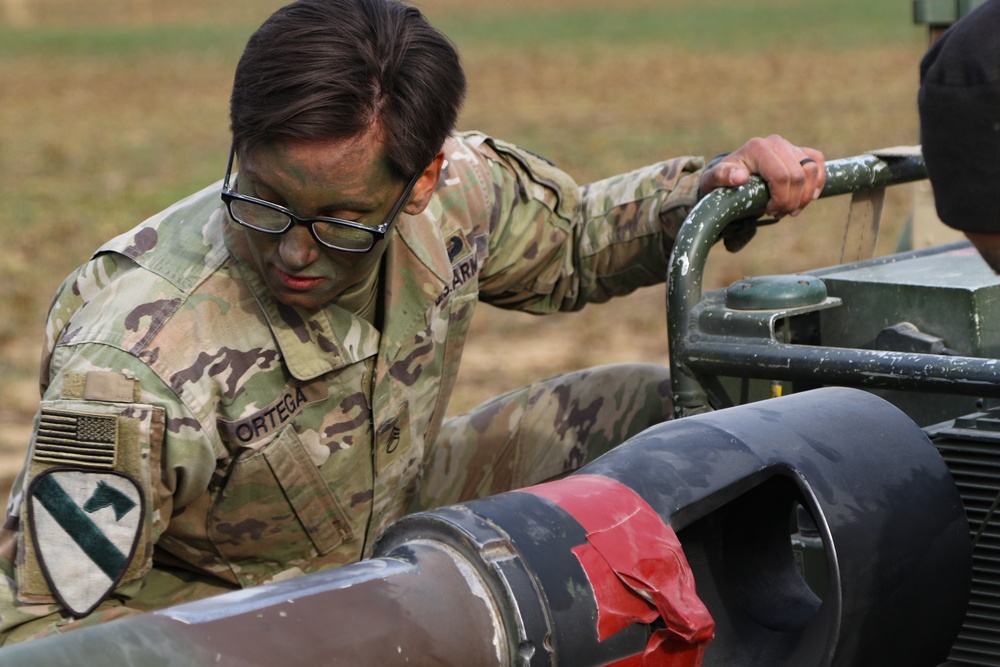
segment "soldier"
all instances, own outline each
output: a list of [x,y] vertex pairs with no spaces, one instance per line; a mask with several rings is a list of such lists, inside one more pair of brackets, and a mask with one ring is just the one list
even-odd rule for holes
[[701,158],[677,158],[582,187],[543,158],[482,133],[452,133],[466,84],[454,47],[414,9],[390,0],[304,0],[275,12],[250,39],[236,72],[231,101],[232,148],[222,185],[211,185],[111,241],[66,280],[50,309],[42,369],[42,400],[27,461],[12,494],[0,542],[0,629],[6,641],[18,641],[353,562],[363,557],[384,527],[408,511],[484,496],[562,475],[671,414],[667,370],[640,364],[589,369],[535,384],[444,422],[469,322],[478,302],[536,313],[575,309],[664,280],[673,237],[701,191],[740,184],[758,172],[770,183],[772,215],[796,214],[821,192],[824,156],[775,136],[753,140],[705,170]]
[[922,148],[939,218],[948,226],[964,232],[990,266],[1000,274],[1000,198],[996,189],[1000,179],[1000,42],[1000,0],[988,0],[945,31],[921,61],[919,103]]

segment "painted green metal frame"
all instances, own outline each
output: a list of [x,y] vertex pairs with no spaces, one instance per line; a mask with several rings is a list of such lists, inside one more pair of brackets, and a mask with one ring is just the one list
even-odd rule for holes
[[[667,290],[668,328],[675,418],[702,412],[719,406],[711,405],[706,387],[720,375],[835,385],[995,397],[1000,397],[1000,363],[997,359],[789,344],[758,332],[770,330],[775,319],[789,316],[788,311],[764,310],[742,311],[736,314],[743,320],[735,334],[706,330],[699,317],[704,271],[709,251],[727,225],[765,207],[769,194],[763,181],[755,176],[746,186],[712,192],[694,207],[680,230],[671,256]],[[827,178],[822,197],[872,190],[926,178],[926,171],[921,156],[891,158],[866,155],[827,162]]]

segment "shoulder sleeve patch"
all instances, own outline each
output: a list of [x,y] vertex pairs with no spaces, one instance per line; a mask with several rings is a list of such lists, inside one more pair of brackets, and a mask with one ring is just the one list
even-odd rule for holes
[[113,471],[103,472],[53,468],[37,476],[32,482],[27,493],[27,506],[33,544],[40,568],[53,594],[67,610],[78,617],[88,615],[117,586],[132,559],[142,530],[144,496],[137,482],[129,476]]
[[36,434],[32,460],[47,463],[59,463],[91,468],[111,469],[115,467],[118,442],[118,416],[41,408]]
[[86,616],[115,590],[144,576],[151,566],[154,513],[153,465],[159,465],[164,409],[149,404],[58,399],[42,401],[26,471],[25,489],[20,509],[17,578],[19,599],[33,603],[57,602],[75,616]]

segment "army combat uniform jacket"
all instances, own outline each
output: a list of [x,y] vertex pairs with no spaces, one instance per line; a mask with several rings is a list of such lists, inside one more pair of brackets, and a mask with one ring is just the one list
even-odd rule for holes
[[446,160],[435,195],[420,216],[400,215],[390,235],[379,284],[382,316],[377,327],[333,305],[311,313],[276,302],[239,251],[245,230],[230,224],[214,184],[106,244],[62,285],[50,311],[42,367],[42,400],[27,461],[13,492],[0,543],[0,641],[27,637],[357,561],[383,529],[407,510],[418,488],[426,455],[441,426],[476,302],[538,313],[577,309],[664,279],[673,237],[696,198],[701,159],[679,158],[580,188],[561,170],[525,151],[474,132],[450,138],[444,148]]

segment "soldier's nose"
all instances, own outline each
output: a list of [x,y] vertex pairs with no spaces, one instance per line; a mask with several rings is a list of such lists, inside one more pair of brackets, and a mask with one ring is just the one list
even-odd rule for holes
[[316,258],[319,248],[308,228],[302,225],[293,225],[281,238],[279,249],[280,256],[287,268],[293,269],[302,268],[312,263]]

